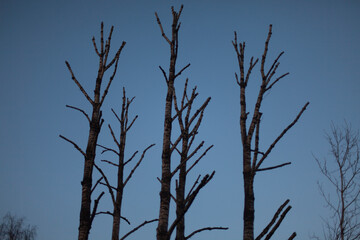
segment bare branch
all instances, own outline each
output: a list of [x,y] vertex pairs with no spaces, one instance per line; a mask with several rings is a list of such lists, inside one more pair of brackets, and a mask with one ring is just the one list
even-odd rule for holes
[[95,201],[94,200],[94,205],[92,213],[90,219],[91,224],[89,225],[92,225],[92,223],[95,217],[98,205],[100,200],[105,193],[103,192],[101,192],[101,193]]
[[190,66],[190,63],[188,64],[179,71],[175,76],[175,78],[179,76],[179,74],[180,76],[182,72]]
[[186,173],[187,173],[201,160],[206,154],[214,145],[210,145],[212,146],[209,146],[197,160],[187,169]]
[[195,231],[190,234],[186,237],[185,238],[185,239],[189,239],[196,234],[201,232],[204,231],[219,230],[228,230],[228,227],[204,227],[206,228],[202,228]]
[[98,144],[96,145],[104,149],[101,153],[102,154],[108,151],[114,152],[115,154],[119,156],[119,153],[115,150],[111,148],[108,148],[102,145]]
[[100,168],[94,163],[95,168],[98,170],[104,179],[106,183],[106,185],[109,191],[113,204],[115,205],[115,198],[112,186],[110,184],[106,176],[102,170],[101,168]]
[[135,157],[138,152],[139,151],[135,151],[131,157],[124,163],[124,166],[128,163]]
[[270,146],[258,163],[256,166],[256,169],[259,169],[260,166],[275,146],[277,143],[286,133],[299,119],[303,113],[306,109],[309,104],[309,102],[307,102],[297,116],[289,126],[282,131],[282,132],[275,140]]
[[171,42],[168,38],[164,32],[162,25],[157,13],[155,12],[156,19],[161,31],[161,33],[165,40],[171,45]]
[[263,171],[272,170],[278,168],[283,167],[287,165],[290,165],[291,163],[292,162],[287,162],[285,163],[271,167],[264,168],[258,169],[255,170],[258,171]]
[[59,135],[59,137],[67,141],[73,145],[86,159],[86,155],[85,153],[77,144],[65,137],[61,135]]
[[152,144],[146,148],[143,152],[142,155],[137,163],[134,168],[133,168],[128,176],[124,182],[123,186],[125,187],[125,186],[132,176],[135,171],[142,161],[145,155],[147,150],[154,146],[156,144]]
[[67,105],[66,106],[66,107],[77,110],[84,114],[84,115],[87,119],[90,125],[90,118],[89,117],[84,110],[81,109],[73,106]]
[[271,89],[274,84],[275,84],[281,79],[290,74],[288,73],[290,72],[288,72],[284,74],[279,77],[268,87],[267,87],[265,91],[267,91]]
[[119,165],[107,160],[102,160],[100,161],[105,162],[116,167],[119,167]]
[[297,235],[296,232],[292,232],[294,233],[287,239],[289,240],[293,240],[296,236]]
[[120,55],[121,52],[126,43],[126,42],[123,41],[121,46],[116,55],[114,58],[104,70],[105,71],[116,61],[113,73],[111,76],[107,85],[102,96],[102,98],[100,102],[100,105],[102,105],[104,101],[109,89],[112,82],[115,76],[117,70],[118,64],[119,59]]
[[159,67],[162,72],[166,82],[168,84],[169,81],[168,80],[166,73],[162,67],[160,65]]
[[283,210],[285,206],[289,203],[290,200],[288,198],[278,209],[274,215],[272,219],[269,223],[258,236],[255,240],[261,240],[268,232],[275,223],[280,214]]
[[272,236],[274,233],[278,228],[289,211],[290,211],[291,207],[292,206],[288,206],[281,215],[280,218],[272,229],[265,238],[265,240],[269,240]]
[[112,129],[110,124],[108,124],[108,127],[113,138],[113,140],[116,144],[118,147],[119,148],[120,148],[120,144],[116,138],[114,133]]
[[100,57],[101,57],[100,53],[98,51],[95,40],[95,37],[93,37],[92,40],[96,54]]
[[138,115],[136,115],[130,124],[126,129],[127,132],[132,126],[138,117]]
[[94,104],[93,100],[92,100],[82,86],[78,81],[75,76],[70,65],[66,60],[65,62],[67,66],[69,71],[70,71],[72,78],[72,79],[76,84],[87,99],[92,105]]
[[130,235],[145,225],[153,222],[158,221],[158,219],[152,219],[154,220],[146,221],[145,221],[141,224],[133,229],[121,238],[120,240],[123,240]]
[[92,194],[96,187],[101,181],[103,178],[104,177],[100,177],[97,181],[93,187],[91,191],[91,195]]

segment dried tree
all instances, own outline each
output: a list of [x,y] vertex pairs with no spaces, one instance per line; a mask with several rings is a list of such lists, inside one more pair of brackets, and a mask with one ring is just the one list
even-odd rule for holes
[[[169,233],[171,234],[173,228],[176,226],[176,240],[183,240],[188,239],[197,233],[207,230],[225,230],[228,228],[220,227],[208,227],[196,230],[187,236],[185,236],[185,214],[188,210],[200,189],[206,185],[211,180],[215,173],[215,170],[210,175],[206,175],[202,180],[198,186],[200,174],[191,189],[186,195],[186,182],[187,176],[190,171],[206,154],[214,145],[209,146],[190,166],[188,169],[187,165],[188,161],[193,158],[198,151],[205,145],[203,140],[192,152],[191,149],[203,118],[204,111],[211,99],[210,97],[192,114],[191,112],[194,101],[198,94],[195,86],[189,98],[187,91],[188,79],[186,79],[184,90],[180,104],[177,102],[176,93],[174,90],[174,105],[180,129],[180,134],[172,146],[171,151],[176,150],[180,156],[180,163],[176,169],[172,173],[172,177],[179,171],[178,181],[176,179],[176,197],[174,197],[176,204],[176,219],[170,228]],[[182,141],[181,151],[177,149],[177,145]],[[185,116],[182,115],[185,110]]]
[[[82,194],[80,216],[79,232],[78,239],[81,240],[87,240],[88,238],[98,203],[103,194],[102,192],[94,202],[93,210],[91,212],[91,195],[93,191],[92,186],[92,179],[94,162],[98,137],[103,122],[101,108],[117,70],[120,54],[126,42],[122,42],[122,44],[116,53],[113,59],[108,63],[108,59],[110,51],[110,46],[113,29],[113,26],[112,26],[108,37],[104,45],[103,26],[103,22],[101,25],[100,52],[97,46],[94,37],[92,39],[95,51],[99,58],[99,68],[95,83],[94,94],[94,98],[92,99],[85,90],[75,76],[72,69],[67,61],[65,62],[73,80],[86,98],[92,106],[92,110],[91,119],[89,116],[84,110],[76,107],[67,105],[68,107],[81,112],[85,116],[89,123],[90,128],[86,150],[85,152],[73,141],[61,135],[60,137],[72,144],[83,156],[85,161],[84,162],[83,179],[81,183],[82,187]],[[100,90],[105,72],[114,64],[114,69],[102,95]]]
[[[284,52],[281,52],[273,62],[267,72],[265,72],[265,64],[268,51],[268,47],[272,32],[272,25],[270,25],[269,30],[265,44],[265,48],[261,60],[260,72],[261,74],[261,83],[253,111],[253,114],[250,120],[249,127],[247,127],[247,121],[249,114],[247,110],[246,93],[246,88],[252,71],[259,59],[254,60],[252,56],[247,72],[245,71],[244,62],[245,42],[238,44],[236,31],[233,43],[237,56],[240,73],[240,78],[235,72],[235,77],[240,89],[240,104],[241,112],[240,121],[241,137],[243,149],[243,169],[244,191],[244,208],[243,217],[244,221],[243,240],[254,240],[254,220],[255,216],[254,199],[254,181],[256,173],[262,171],[266,171],[279,168],[291,164],[290,162],[285,163],[271,167],[261,168],[261,166],[275,146],[288,130],[294,126],[305,110],[309,103],[306,103],[293,121],[288,125],[265,151],[260,151],[259,147],[260,129],[260,125],[262,113],[260,109],[264,98],[264,94],[270,90],[277,82],[290,73],[285,73],[274,79],[273,78],[279,66],[279,60]],[[270,239],[285,217],[292,206],[287,206],[290,200],[286,200],[279,208],[270,222],[256,238],[256,240],[265,239]],[[296,235],[295,231],[289,239],[293,239]]]
[[[139,166],[144,158],[146,151],[156,144],[152,144],[145,149],[142,154],[140,158],[125,179],[124,174],[124,170],[126,165],[132,161],[138,152],[137,150],[129,159],[125,161],[125,150],[126,140],[127,134],[130,129],[138,117],[137,114],[131,122],[129,122],[128,114],[130,105],[134,98],[130,99],[127,98],[125,90],[123,87],[123,96],[121,113],[120,118],[113,109],[111,110],[120,124],[120,137],[118,141],[112,128],[110,124],[108,124],[108,127],[112,136],[113,140],[117,147],[117,150],[103,146],[99,144],[97,145],[104,149],[102,153],[108,152],[112,152],[116,154],[118,158],[117,164],[113,162],[106,160],[101,160],[117,168],[117,186],[115,187],[111,185],[107,177],[102,169],[96,164],[94,165],[101,175],[101,178],[96,182],[106,186],[109,192],[112,201],[113,207],[113,211],[99,212],[94,214],[107,214],[111,215],[113,219],[112,234],[112,240],[119,240],[120,224],[120,218],[124,219],[126,222],[130,224],[129,220],[121,215],[122,204],[124,189],[126,185],[129,181],[133,175],[135,171]],[[137,227],[128,234],[124,235],[125,236],[120,239],[124,239],[132,233],[139,229],[140,227],[145,225],[149,223],[157,221],[157,219],[152,219],[154,220],[146,221]],[[106,182],[102,182],[103,179]]]
[[[342,127],[331,125],[331,134],[326,134],[326,138],[330,146],[330,151],[331,157],[322,160],[315,158],[322,173],[328,181],[336,194],[330,194],[324,190],[323,186],[319,184],[320,191],[326,203],[332,214],[331,219],[324,219],[325,224],[324,233],[324,239],[329,240],[355,240],[360,238],[360,190],[359,179],[360,181],[359,133],[353,130],[350,125],[346,124]],[[333,199],[329,196],[335,196]]]
[[1,223],[0,224],[0,239],[9,240],[34,240],[36,236],[36,226],[27,225],[26,227],[25,222],[25,218],[21,217],[22,218],[19,218],[9,213],[7,213],[3,218]]
[[[173,19],[171,31],[171,39],[166,35],[157,13],[155,15],[163,37],[170,46],[170,61],[168,75],[160,65],[159,67],[163,74],[167,85],[167,93],[165,107],[165,113],[163,143],[162,154],[162,175],[159,181],[161,182],[159,220],[157,230],[157,240],[169,240],[175,228],[177,228],[176,240],[188,239],[197,233],[205,230],[222,229],[227,229],[220,227],[206,228],[200,229],[185,237],[185,226],[184,215],[189,209],[200,190],[211,180],[215,173],[215,171],[203,177],[199,183],[200,175],[186,196],[185,192],[186,176],[191,169],[196,165],[212,146],[208,147],[198,159],[187,169],[186,163],[203,147],[204,142],[200,143],[190,154],[190,149],[193,143],[202,119],[204,111],[211,98],[208,98],[198,110],[193,114],[191,114],[192,105],[197,95],[195,87],[189,99],[187,95],[187,80],[185,85],[181,103],[177,103],[174,83],[176,78],[187,68],[191,65],[189,64],[176,73],[176,63],[178,51],[178,34],[180,26],[179,18],[183,9],[183,4],[178,13],[171,7]],[[169,228],[169,221],[170,203],[172,197],[176,204],[176,217]],[[180,134],[173,143],[171,142],[173,122],[178,119],[180,130]],[[180,155],[180,162],[178,166],[171,170],[172,153],[176,150]],[[179,173],[179,178],[176,182],[176,197],[172,196],[171,191],[171,180],[178,171]],[[182,141],[182,151],[178,150],[177,145]],[[172,112],[173,104],[176,112],[172,117]],[[182,118],[184,110],[186,113],[184,119]],[[191,128],[191,123],[196,122],[192,129]]]

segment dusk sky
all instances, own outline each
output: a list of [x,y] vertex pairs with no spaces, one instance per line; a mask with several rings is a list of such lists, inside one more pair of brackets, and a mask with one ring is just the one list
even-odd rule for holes
[[[268,67],[280,52],[284,51],[277,74],[291,73],[276,85],[264,98],[260,148],[264,151],[295,117],[307,100],[311,104],[296,125],[289,131],[264,163],[265,167],[292,161],[290,166],[257,174],[255,180],[255,236],[268,223],[279,206],[289,197],[292,208],[273,239],[287,239],[294,230],[298,233],[297,239],[308,239],[311,234],[322,234],[322,217],[327,218],[329,213],[318,190],[317,180],[326,184],[313,157],[329,157],[329,147],[324,137],[331,124],[342,125],[346,119],[354,129],[360,129],[360,13],[360,1],[308,0],[297,1],[185,0],[62,0],[0,0],[0,71],[1,75],[0,104],[0,217],[8,212],[26,217],[27,222],[38,227],[38,240],[68,240],[77,238],[79,219],[83,157],[72,145],[60,138],[59,134],[67,136],[85,150],[88,133],[88,122],[79,112],[66,108],[67,104],[83,108],[90,113],[90,105],[72,80],[64,61],[69,61],[75,74],[88,93],[92,95],[98,68],[98,59],[91,41],[92,36],[99,42],[100,25],[103,20],[106,36],[113,24],[112,56],[123,41],[127,43],[121,54],[117,73],[103,107],[105,123],[99,138],[99,144],[115,147],[106,124],[110,123],[118,134],[119,128],[110,108],[120,111],[122,88],[126,88],[127,95],[136,97],[130,109],[130,116],[140,115],[127,137],[126,159],[136,150],[142,150],[152,143],[157,145],[149,150],[144,160],[125,189],[123,215],[131,221],[131,227],[122,221],[121,236],[138,224],[158,217],[160,184],[156,178],[161,176],[161,152],[166,84],[158,65],[168,70],[169,58],[169,46],[162,37],[154,13],[158,13],[166,33],[170,34],[172,5],[177,10],[185,4],[180,20],[178,71],[187,64],[192,64],[176,81],[177,93],[181,93],[185,79],[189,78],[190,89],[196,86],[199,93],[197,106],[211,96],[197,139],[205,141],[205,146],[215,145],[193,170],[188,183],[188,190],[197,176],[216,171],[214,178],[200,193],[186,216],[186,233],[208,226],[230,227],[227,231],[201,232],[195,238],[199,240],[241,239],[243,220],[242,152],[239,122],[240,110],[239,89],[233,74],[239,71],[232,42],[236,30],[239,42],[246,41],[245,59],[247,64],[252,56],[261,58],[269,26],[273,24],[273,34],[269,45]],[[89,239],[111,239],[112,218],[107,215],[100,215],[95,218]],[[255,100],[260,82],[258,65],[253,71],[247,95],[251,109]],[[157,223],[146,226],[127,239],[155,239]],[[109,194],[105,195],[99,206],[100,211],[112,210]],[[115,156],[109,153],[101,154],[98,148],[96,161],[103,159],[115,161]],[[115,177],[115,169],[102,165],[113,181]],[[94,169],[94,181],[99,175]],[[100,186],[97,192],[108,190]]]

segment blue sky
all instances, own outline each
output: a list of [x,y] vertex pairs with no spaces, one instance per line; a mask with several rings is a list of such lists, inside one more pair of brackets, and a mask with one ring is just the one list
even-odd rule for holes
[[[283,201],[289,198],[293,207],[277,233],[276,239],[285,239],[295,230],[301,240],[313,233],[321,233],[321,216],[328,216],[317,187],[317,180],[324,181],[312,156],[329,157],[328,148],[323,133],[330,128],[330,123],[341,124],[346,120],[356,129],[360,128],[360,113],[358,109],[360,86],[359,58],[360,52],[360,3],[356,1],[204,1],[129,0],[47,1],[1,0],[0,5],[0,70],[1,74],[0,103],[1,114],[0,127],[0,215],[10,212],[27,218],[29,223],[38,225],[38,240],[76,239],[77,235],[81,192],[83,157],[69,144],[57,136],[63,134],[85,148],[88,124],[81,114],[66,108],[66,103],[90,110],[87,101],[73,82],[65,65],[65,60],[69,61],[78,79],[90,94],[97,74],[97,57],[93,49],[91,38],[99,39],[100,22],[104,21],[106,34],[114,24],[112,50],[118,48],[123,40],[127,42],[120,58],[118,72],[104,106],[104,119],[118,129],[109,109],[120,109],[122,86],[126,87],[128,96],[136,96],[130,112],[140,116],[128,136],[127,155],[152,143],[158,144],[151,149],[125,190],[123,214],[135,225],[158,216],[159,194],[160,186],[156,179],[161,174],[161,143],[166,86],[159,65],[167,69],[169,57],[168,45],[161,36],[154,14],[158,12],[166,32],[170,30],[172,4],[177,9],[184,4],[181,22],[178,69],[190,62],[190,67],[177,82],[177,89],[181,92],[184,79],[188,76],[191,88],[197,84],[199,93],[198,104],[211,95],[212,99],[206,111],[198,139],[215,146],[192,172],[191,179],[216,169],[215,177],[200,194],[187,216],[187,233],[205,226],[228,226],[229,231],[205,232],[198,235],[196,239],[239,239],[242,235],[242,194],[241,144],[239,126],[239,90],[234,78],[234,72],[238,70],[235,53],[232,46],[233,32],[237,31],[239,41],[246,41],[245,58],[261,56],[269,24],[273,24],[273,34],[270,44],[268,62],[285,50],[278,73],[291,72],[264,98],[261,145],[264,150],[293,119],[304,104],[310,100],[310,105],[300,120],[278,145],[264,166],[290,161],[292,165],[281,169],[257,174],[255,181],[256,207],[256,233],[260,231]],[[100,216],[95,219],[90,239],[110,239],[111,221],[109,216]],[[145,227],[129,239],[155,239],[156,223]],[[250,82],[248,95],[250,107],[256,95],[259,81],[257,67]],[[98,142],[109,147],[113,144],[109,131],[104,127]],[[100,205],[100,210],[110,210],[110,200],[108,195]],[[114,158],[111,154],[101,156],[99,151],[97,160]],[[122,233],[131,228],[123,224]],[[110,175],[114,169],[104,168]]]

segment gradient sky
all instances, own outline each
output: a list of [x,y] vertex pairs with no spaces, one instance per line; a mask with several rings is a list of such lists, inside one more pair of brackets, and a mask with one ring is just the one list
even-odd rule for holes
[[[328,212],[318,191],[317,180],[324,181],[312,156],[329,157],[329,149],[324,137],[324,131],[329,130],[331,122],[342,125],[345,119],[356,129],[360,129],[360,112],[358,108],[360,99],[360,46],[360,3],[356,1],[284,1],[146,0],[65,0],[61,1],[49,0],[0,0],[0,68],[1,76],[0,99],[0,215],[10,212],[27,218],[28,222],[38,226],[38,240],[59,240],[76,239],[79,217],[83,160],[81,155],[68,143],[57,136],[63,134],[85,148],[88,126],[86,119],[78,112],[65,108],[66,103],[89,110],[88,103],[72,80],[64,62],[69,61],[78,79],[88,92],[92,93],[97,71],[97,58],[91,42],[92,35],[99,41],[100,22],[104,21],[106,34],[114,24],[112,50],[118,48],[123,40],[127,42],[119,61],[119,69],[103,108],[105,120],[119,130],[110,111],[111,107],[119,111],[121,100],[121,89],[125,85],[128,96],[136,96],[130,111],[133,116],[138,114],[139,118],[128,135],[127,156],[153,143],[158,144],[151,149],[125,190],[123,214],[133,223],[130,228],[122,224],[121,234],[147,219],[157,218],[160,186],[155,177],[160,177],[162,132],[166,87],[159,65],[167,69],[169,57],[168,45],[161,36],[154,14],[157,10],[167,34],[170,29],[172,4],[177,9],[184,4],[181,22],[178,69],[190,62],[191,66],[178,80],[176,89],[181,90],[185,78],[189,77],[190,87],[198,85],[198,105],[210,95],[212,99],[205,113],[198,140],[204,139],[207,145],[215,144],[213,148],[193,171],[190,180],[216,169],[215,177],[200,193],[187,216],[187,233],[205,226],[228,226],[230,230],[205,232],[197,235],[197,239],[240,239],[242,235],[242,217],[243,205],[241,144],[239,126],[239,90],[234,78],[234,72],[238,70],[235,53],[232,44],[234,29],[238,32],[238,41],[247,41],[245,57],[261,57],[269,24],[273,24],[273,36],[270,43],[268,63],[280,52],[285,51],[277,74],[290,72],[289,76],[279,82],[264,99],[261,146],[264,150],[293,119],[304,104],[310,100],[310,105],[300,120],[277,146],[263,166],[270,166],[290,161],[294,164],[284,168],[258,174],[255,179],[256,213],[256,234],[264,227],[280,204],[289,198],[293,207],[276,234],[276,239],[285,239],[295,230],[300,239],[307,239],[311,233],[321,234],[321,216],[327,218]],[[90,239],[109,239],[111,234],[111,217],[102,215],[95,218]],[[155,239],[156,224],[146,226],[128,239]],[[250,83],[248,95],[250,107],[256,95],[259,81],[257,67]],[[99,139],[100,144],[114,146],[108,129],[104,127]],[[107,195],[100,204],[99,210],[111,210],[110,199]],[[96,159],[115,159],[112,154],[98,154]],[[104,168],[110,175],[116,169]]]

